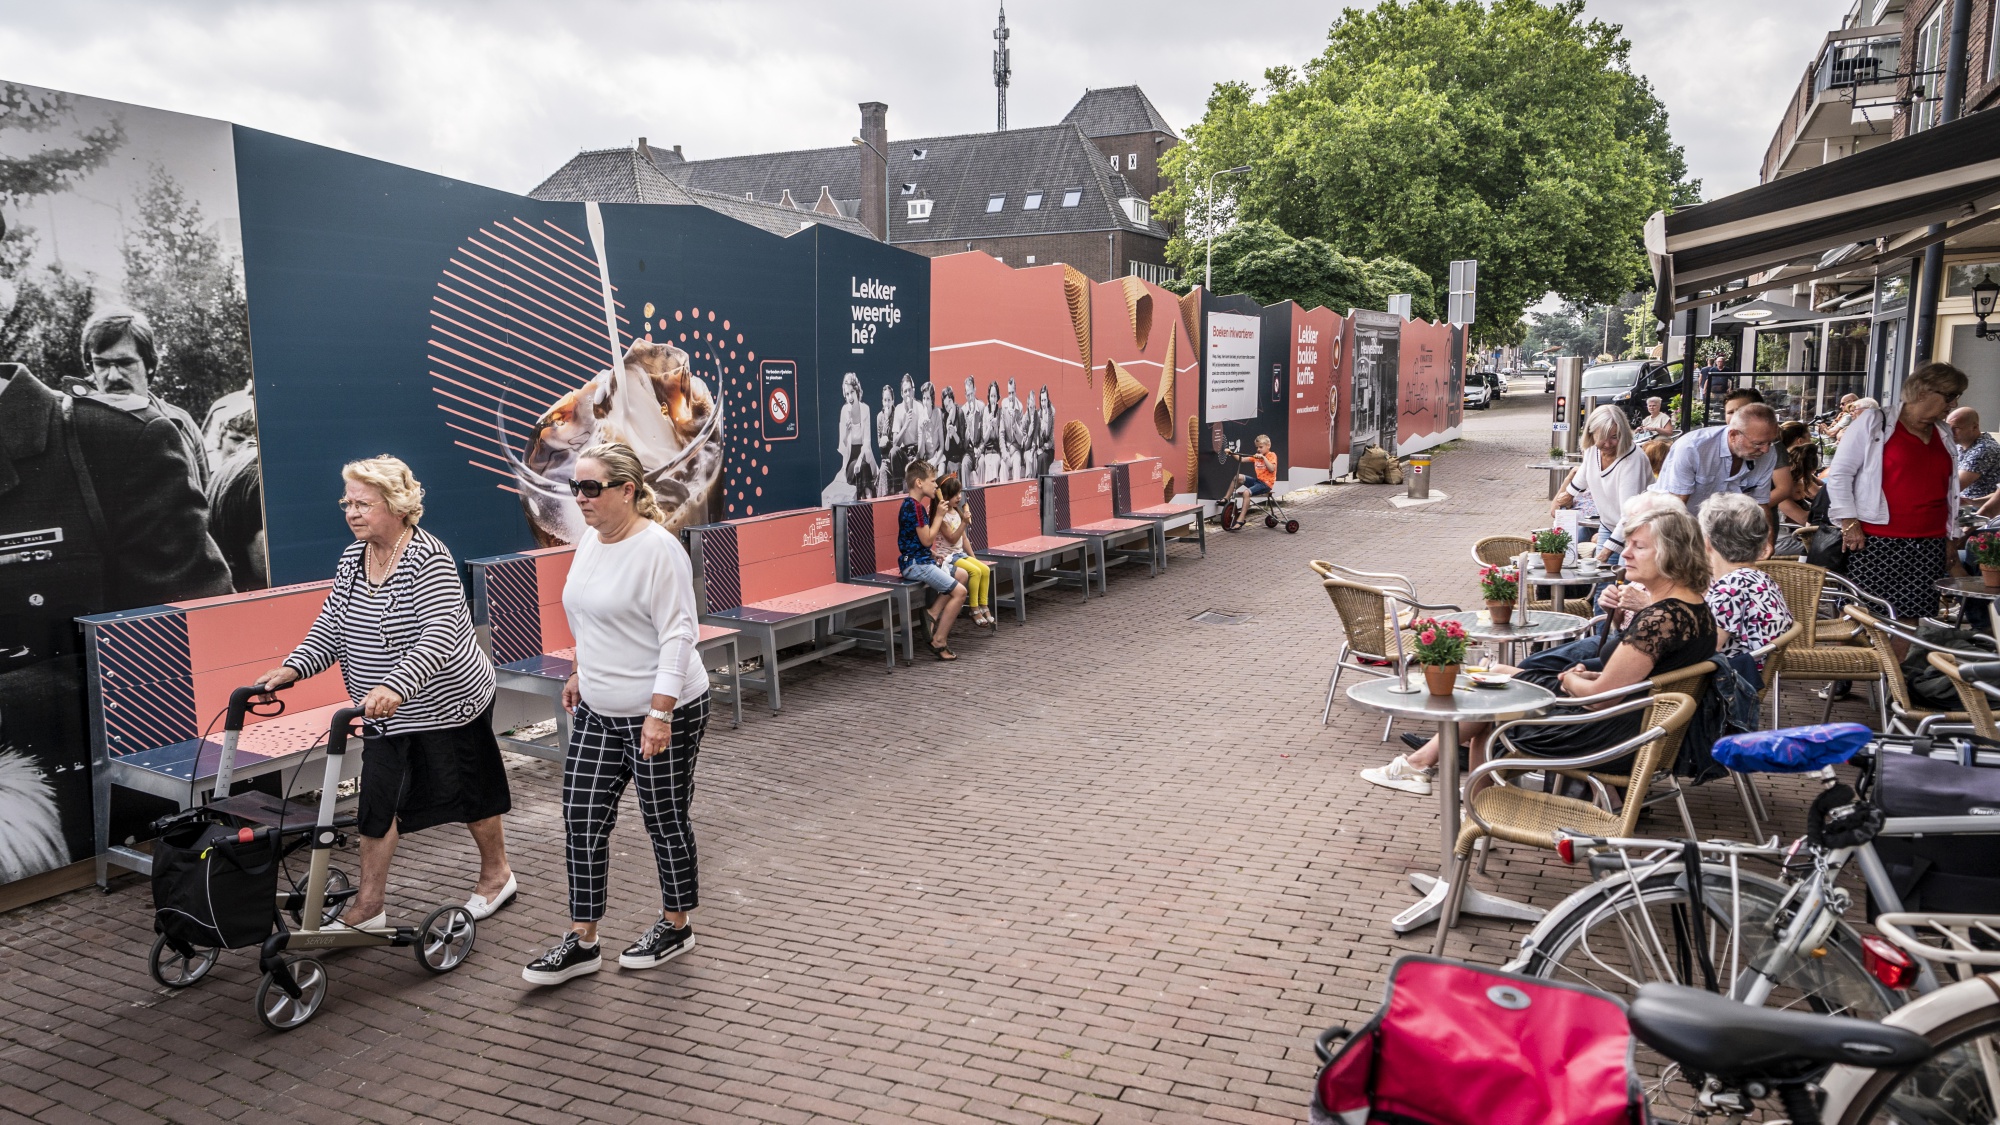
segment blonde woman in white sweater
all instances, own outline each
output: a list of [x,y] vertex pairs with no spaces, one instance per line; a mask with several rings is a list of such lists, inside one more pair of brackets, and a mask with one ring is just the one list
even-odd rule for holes
[[694,770],[708,709],[706,670],[696,648],[699,630],[690,561],[678,539],[667,530],[636,454],[620,443],[602,443],[582,451],[570,486],[589,529],[579,541],[563,593],[563,605],[576,645],[576,672],[564,687],[563,704],[574,716],[564,765],[563,804],[572,926],[553,947],[523,969],[525,981],[550,985],[599,970],[598,923],[607,908],[609,838],[624,788],[636,779],[640,810],[657,862],[661,897],[659,918],[618,958],[622,968],[643,970],[671,960],[695,944],[688,915],[698,904],[696,848],[689,816]]
[[1655,478],[1645,452],[1636,445],[1625,413],[1609,403],[1595,408],[1584,422],[1584,436],[1589,443],[1567,489],[1573,495],[1589,494],[1603,524],[1595,542],[1599,560],[1607,560],[1623,546],[1624,522],[1622,516],[1626,501],[1649,488]]

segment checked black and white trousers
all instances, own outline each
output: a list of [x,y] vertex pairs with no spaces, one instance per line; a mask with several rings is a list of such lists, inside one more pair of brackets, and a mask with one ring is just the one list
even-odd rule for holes
[[562,802],[566,831],[566,854],[572,922],[598,922],[606,911],[609,844],[620,801],[628,783],[635,781],[640,812],[656,856],[663,910],[683,913],[699,905],[696,845],[689,814],[700,741],[707,722],[709,698],[706,693],[672,711],[670,746],[650,760],[641,757],[641,731],[645,716],[621,717],[599,715],[580,702],[575,710],[564,764]]

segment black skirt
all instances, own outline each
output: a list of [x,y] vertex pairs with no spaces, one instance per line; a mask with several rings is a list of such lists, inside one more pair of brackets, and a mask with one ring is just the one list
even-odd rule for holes
[[[1525,725],[1508,731],[1508,738],[1523,754],[1549,758],[1582,757],[1608,748],[1638,735],[1645,712],[1635,710],[1590,723],[1551,725]],[[1563,695],[1559,671],[1525,670],[1518,677]],[[1635,756],[1628,755],[1618,760],[1588,767],[1591,772],[1614,773],[1630,772]],[[1559,706],[1554,709],[1555,715],[1573,715],[1585,713],[1582,708]]]
[[471,823],[511,811],[511,797],[504,766],[492,728],[492,701],[477,717],[460,726],[364,739],[357,828],[361,835],[375,839],[386,835],[392,824],[401,835],[448,823]]
[[1935,616],[1939,609],[1939,593],[1934,582],[1946,574],[1948,563],[1947,541],[1944,537],[1904,538],[1869,535],[1861,549],[1847,553],[1847,574],[1861,589],[1886,601],[1895,609],[1896,617],[1905,621],[1914,621],[1923,616]]

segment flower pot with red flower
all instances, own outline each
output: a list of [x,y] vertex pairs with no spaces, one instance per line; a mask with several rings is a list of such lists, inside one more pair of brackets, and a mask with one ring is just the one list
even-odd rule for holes
[[1541,554],[1544,570],[1552,576],[1560,573],[1565,555],[1571,543],[1571,538],[1568,532],[1560,528],[1549,528],[1532,532],[1532,549]]
[[1979,567],[1983,587],[2000,590],[2000,533],[1982,533],[1971,537],[1967,545]]
[[1519,592],[1518,576],[1514,568],[1494,565],[1481,567],[1479,574],[1481,591],[1492,625],[1506,625],[1510,623],[1513,609],[1518,600]]
[[1444,621],[1434,618],[1423,618],[1412,622],[1410,627],[1415,635],[1414,661],[1423,667],[1428,691],[1433,696],[1448,696],[1452,694],[1467,648],[1467,635],[1463,626],[1454,621]]

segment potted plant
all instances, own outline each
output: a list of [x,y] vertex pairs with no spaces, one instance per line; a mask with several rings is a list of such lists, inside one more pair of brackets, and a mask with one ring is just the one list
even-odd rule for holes
[[1491,621],[1495,625],[1505,625],[1510,623],[1513,608],[1518,599],[1519,586],[1517,573],[1511,568],[1495,565],[1481,567],[1479,574],[1481,592]]
[[1549,449],[1549,457],[1551,462],[1562,462],[1566,460],[1565,453],[1562,447],[1553,445]]
[[1552,576],[1560,573],[1564,556],[1571,542],[1570,534],[1558,527],[1532,531],[1532,549],[1541,554],[1545,572]]
[[1983,585],[1987,588],[2000,589],[2000,533],[1983,533],[1971,537],[1967,544],[1978,564]]
[[1423,666],[1427,689],[1433,696],[1448,696],[1452,694],[1467,648],[1467,634],[1459,623],[1424,617],[1413,622],[1410,627],[1415,632],[1415,650],[1413,659]]

